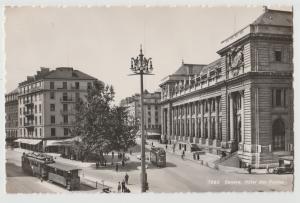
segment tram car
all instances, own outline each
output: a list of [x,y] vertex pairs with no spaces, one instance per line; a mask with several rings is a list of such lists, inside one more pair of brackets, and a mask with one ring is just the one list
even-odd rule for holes
[[150,151],[150,159],[151,163],[159,167],[165,167],[166,165],[166,153],[164,149],[159,147],[152,147]]
[[79,189],[80,185],[80,178],[78,174],[80,169],[76,167],[62,163],[55,162],[52,156],[40,153],[23,153],[22,160],[22,167],[23,171],[31,175],[40,177],[41,178],[60,185],[64,187],[69,190],[74,190]]

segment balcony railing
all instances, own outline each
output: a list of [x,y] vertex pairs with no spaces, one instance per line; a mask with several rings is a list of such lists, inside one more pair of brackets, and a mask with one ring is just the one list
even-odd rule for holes
[[24,105],[33,105],[33,101],[31,100],[24,100]]
[[62,110],[59,112],[63,115],[74,115],[75,114],[75,110],[73,109],[69,109],[71,110]]
[[34,115],[33,111],[26,111],[25,110],[24,115],[28,117],[30,116],[34,116]]
[[27,122],[24,123],[25,128],[29,129],[33,129],[34,127],[34,123],[29,122],[25,123]]
[[61,97],[60,100],[62,102],[74,102],[77,100],[75,98],[71,97]]

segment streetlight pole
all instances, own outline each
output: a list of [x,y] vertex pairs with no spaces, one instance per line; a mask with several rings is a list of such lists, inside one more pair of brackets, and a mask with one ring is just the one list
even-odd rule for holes
[[145,161],[146,163],[145,156],[145,143],[144,124],[144,108],[143,103],[144,103],[143,99],[144,97],[143,92],[144,94],[143,81],[143,76],[146,75],[154,75],[150,73],[153,71],[152,63],[152,59],[150,58],[148,59],[143,55],[142,50],[142,45],[140,48],[140,55],[135,58],[131,58],[131,67],[130,69],[135,73],[130,75],[140,75],[140,81],[141,93],[140,97],[141,109],[141,192],[146,192],[147,179]]

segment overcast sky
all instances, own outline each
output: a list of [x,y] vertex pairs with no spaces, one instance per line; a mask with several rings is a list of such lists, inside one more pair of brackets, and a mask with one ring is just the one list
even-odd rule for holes
[[[139,77],[130,76],[130,58],[139,55],[139,47],[142,43],[146,57],[153,57],[154,76],[146,76],[144,87],[150,91],[157,89],[161,79],[173,73],[181,64],[182,59],[187,63],[207,64],[219,58],[216,52],[220,47],[220,42],[232,34],[255,20],[262,12],[262,7],[213,7],[209,8],[195,7],[190,8],[184,7],[170,8],[166,7],[152,8],[136,7],[132,8],[120,7],[104,7],[82,8],[71,7],[67,8],[40,8],[26,7],[12,8],[8,7],[5,11],[6,20],[5,24],[6,80],[6,92],[10,91],[17,87],[18,83],[26,79],[26,75],[34,75],[40,66],[52,68],[64,66],[72,67],[86,73],[114,86],[116,93],[116,102],[139,91]],[[286,6],[283,10],[290,10]]]

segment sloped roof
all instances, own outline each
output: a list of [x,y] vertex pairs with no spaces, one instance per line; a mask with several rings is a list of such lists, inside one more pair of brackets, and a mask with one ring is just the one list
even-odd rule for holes
[[47,75],[44,76],[45,79],[74,79],[89,80],[93,80],[97,79],[93,77],[78,70],[74,70],[73,68],[67,67],[59,67],[54,70],[50,71]]
[[205,74],[212,68],[213,68],[220,63],[221,63],[222,58],[220,58],[216,60],[206,66],[203,67],[200,73],[201,74]]
[[205,68],[205,65],[201,64],[187,64],[183,63],[179,69],[174,73],[171,75],[192,75],[199,74],[201,71],[204,66]]
[[252,24],[255,25],[268,25],[285,26],[293,26],[293,17],[292,12],[287,11],[283,11],[277,10],[266,9],[266,11],[255,20]]
[[54,70],[51,70],[50,72],[49,68],[47,68],[41,67],[41,70],[36,72],[38,73],[37,74],[33,76],[27,76],[27,80],[26,80],[18,84],[20,85],[24,85],[38,80],[45,79],[64,79],[69,80],[67,79],[80,80],[97,80],[97,79],[89,75],[78,70],[75,70],[71,67],[59,67]]
[[18,94],[18,88],[15,88],[15,89],[11,91],[4,95],[9,95]]

